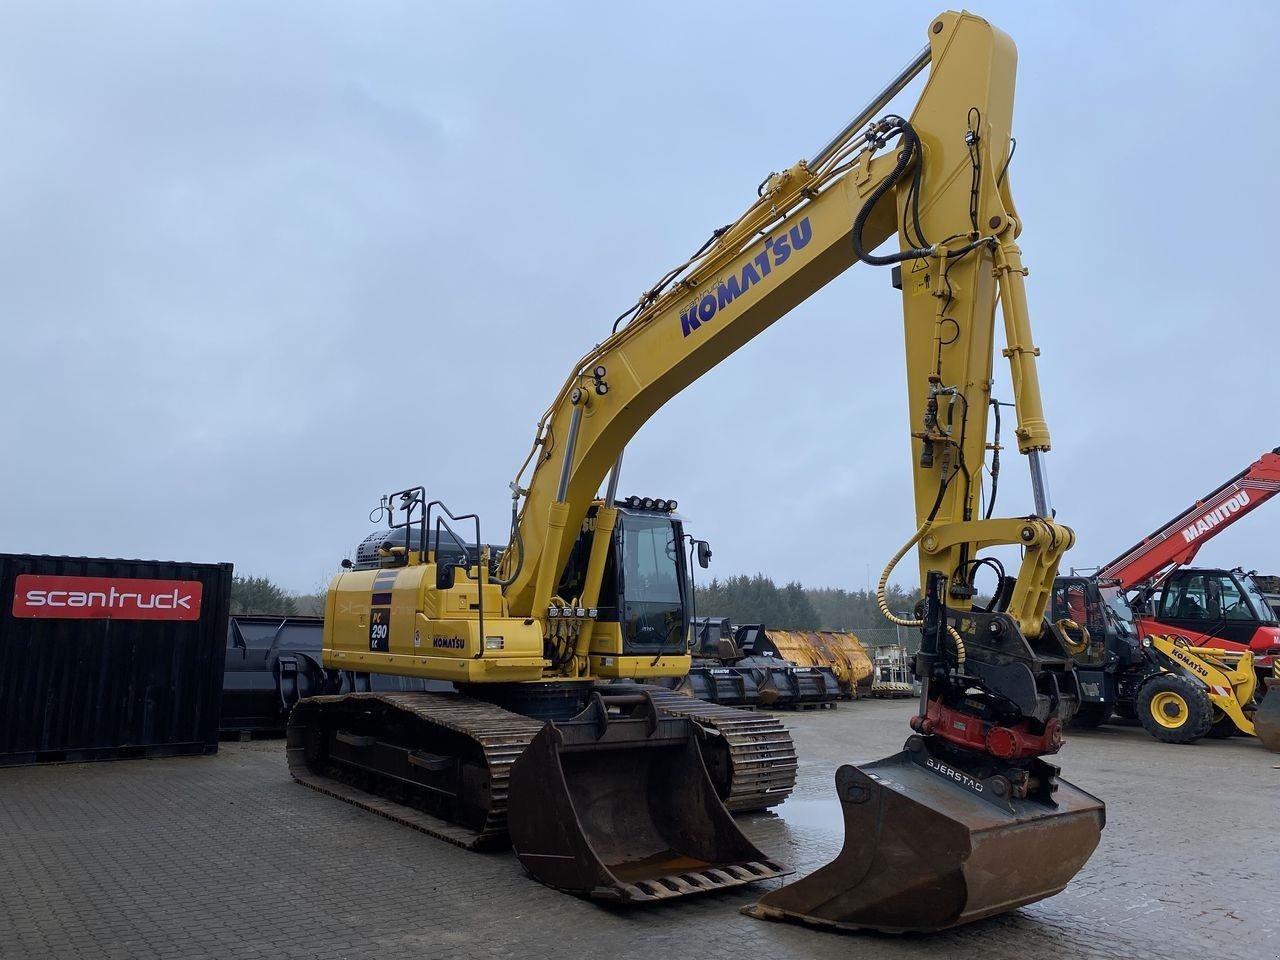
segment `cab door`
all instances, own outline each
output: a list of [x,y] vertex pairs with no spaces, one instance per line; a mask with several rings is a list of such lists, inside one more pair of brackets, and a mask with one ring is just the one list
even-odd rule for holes
[[1176,632],[1184,635],[1195,644],[1212,646],[1217,640],[1247,646],[1257,629],[1258,620],[1244,592],[1231,573],[1224,571],[1187,570],[1173,573],[1165,583],[1157,615],[1159,621]]

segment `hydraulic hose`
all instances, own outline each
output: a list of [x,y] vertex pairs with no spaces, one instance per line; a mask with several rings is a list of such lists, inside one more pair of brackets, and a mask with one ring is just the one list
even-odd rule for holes
[[890,189],[894,188],[901,177],[919,153],[919,140],[913,128],[902,118],[895,115],[888,115],[877,125],[888,137],[896,133],[901,133],[900,148],[896,164],[890,173],[872,192],[855,217],[852,232],[852,243],[855,254],[860,261],[875,266],[887,266],[931,255],[930,251],[917,248],[883,256],[876,255],[865,248],[862,238],[863,231],[873,209]]
[[516,498],[513,496],[510,547],[516,551],[516,562],[510,576],[505,578],[495,577],[491,581],[504,590],[519,576],[524,564],[524,547],[519,524],[518,510]]
[[[894,188],[910,165],[920,157],[921,148],[918,136],[909,122],[897,115],[887,115],[874,128],[877,137],[885,138],[900,134],[900,146],[897,161],[891,172],[872,192],[855,217],[851,235],[854,252],[859,260],[872,266],[887,266],[938,255],[938,248],[935,244],[915,247],[893,254],[877,255],[866,249],[862,237],[866,223],[875,207],[890,189]],[[979,238],[953,250],[947,250],[946,257],[950,259],[963,256],[981,244],[991,242],[991,238]],[[923,244],[927,242],[920,233],[917,222],[917,241]],[[904,229],[904,234],[910,242],[910,235]],[[918,205],[918,188],[914,199]]]
[[[878,583],[876,594],[877,603],[882,614],[887,620],[898,626],[917,628],[923,626],[923,620],[901,618],[892,613],[888,605],[886,597],[887,584],[893,570],[907,552],[920,541],[934,522],[930,519],[925,521],[911,538],[898,550],[885,567]],[[966,660],[966,651],[962,636],[948,623],[947,631],[955,646],[956,651],[957,667],[962,668]]]

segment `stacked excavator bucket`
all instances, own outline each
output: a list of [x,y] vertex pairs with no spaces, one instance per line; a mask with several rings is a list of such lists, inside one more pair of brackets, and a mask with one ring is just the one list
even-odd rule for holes
[[594,693],[590,706],[575,720],[546,724],[511,768],[509,827],[513,847],[526,870],[539,881],[576,894],[627,903],[661,900],[751,883],[792,873],[790,868],[769,859],[744,836],[717,795],[695,739],[697,728],[687,719],[661,716],[649,693],[641,691],[606,697]]
[[694,698],[708,702],[729,706],[756,706],[761,700],[760,679],[755,670],[733,666],[704,666],[696,662],[681,683],[680,689]]
[[[845,825],[844,848],[833,862],[798,881],[771,893],[743,911],[758,918],[795,921],[839,929],[871,929],[891,933],[936,931],[1006,911],[1059,893],[1084,864],[1098,843],[1105,818],[1101,801],[1061,780],[1051,798],[1034,800],[995,795],[1002,784],[965,775],[930,752],[923,738],[912,737],[903,753],[860,767],[841,766],[835,779]],[[1038,763],[1042,777],[1057,773],[1049,764]]]
[[797,667],[828,671],[838,684],[839,695],[847,699],[854,698],[857,684],[869,677],[873,669],[870,656],[853,633],[834,631],[786,630],[758,625],[750,625],[739,630],[743,646],[755,655],[774,654],[782,660]]
[[842,693],[846,698],[854,698],[858,684],[870,677],[873,671],[873,665],[866,649],[853,633],[842,631],[823,631],[805,631],[804,635],[815,652],[816,665],[826,665],[831,667],[840,685]]

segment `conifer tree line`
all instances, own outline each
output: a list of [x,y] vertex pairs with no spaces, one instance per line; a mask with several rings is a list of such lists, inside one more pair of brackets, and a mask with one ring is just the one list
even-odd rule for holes
[[324,594],[321,588],[311,594],[301,594],[291,593],[267,577],[250,575],[234,575],[232,584],[230,612],[234,615],[243,614],[260,614],[276,616],[322,616],[324,609]]
[[[758,623],[785,629],[863,630],[890,627],[879,609],[874,590],[851,590],[827,587],[806,587],[794,580],[779,587],[770,577],[758,573],[713,579],[696,585],[696,616],[728,617],[735,624]],[[901,614],[913,612],[920,590],[905,591],[900,585],[889,584],[886,595],[890,610]]]
[[[696,616],[728,617],[735,624],[762,624],[783,629],[814,629],[847,630],[861,633],[876,630],[875,642],[892,642],[894,632],[879,610],[874,591],[824,587],[806,587],[794,580],[779,586],[768,576],[758,573],[710,580],[696,584]],[[312,594],[297,594],[289,592],[266,577],[237,575],[233,580],[231,612],[235,614],[306,615],[323,616],[324,594],[321,586]],[[919,589],[909,591],[891,583],[886,593],[890,609],[899,614],[911,614],[919,597]]]

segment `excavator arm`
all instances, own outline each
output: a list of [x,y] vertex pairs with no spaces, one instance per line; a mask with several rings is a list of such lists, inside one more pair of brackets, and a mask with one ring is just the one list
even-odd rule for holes
[[[1006,610],[1026,636],[1038,637],[1058,559],[1074,538],[1053,520],[1042,461],[1050,443],[1040,398],[1017,235],[1021,229],[1008,178],[1016,51],[1008,37],[972,15],[946,13],[931,23],[928,47],[838,136],[811,158],[766,178],[757,198],[735,222],[718,230],[700,251],[645,293],[610,336],[581,359],[540,422],[537,440],[512,490],[524,499],[504,561],[505,595],[513,616],[537,616],[547,609],[579,529],[607,474],[639,427],[680,391],[855,263],[895,264],[902,292],[917,525],[921,574],[939,570],[948,581],[948,602],[959,610],[968,608],[979,549],[1011,543],[1025,547],[1023,565],[1009,586]],[[1012,374],[1018,450],[1030,457],[1036,501],[1035,516],[984,520],[980,503],[990,404],[997,300],[1002,303],[1006,356]],[[928,65],[929,77],[910,119],[878,116],[890,99]],[[879,256],[872,252],[896,235],[901,252]],[[865,325],[881,319],[855,316],[849,321]]]

